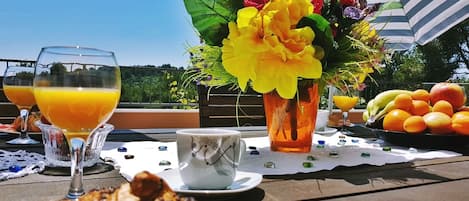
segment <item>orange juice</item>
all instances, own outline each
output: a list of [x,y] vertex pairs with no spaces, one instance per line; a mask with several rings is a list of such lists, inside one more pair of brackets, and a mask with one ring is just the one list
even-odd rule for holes
[[33,94],[33,90],[32,86],[20,86],[4,85],[3,88],[4,92],[8,99],[10,101],[14,104],[20,109],[29,109],[34,105],[36,104],[35,98]]
[[56,87],[35,87],[34,92],[38,106],[42,114],[54,125],[65,130],[66,135],[73,135],[73,137],[79,137],[86,138],[89,133],[98,126],[109,119],[118,103],[120,95],[120,90],[116,89],[88,88]]
[[342,112],[346,112],[350,110],[356,105],[358,101],[358,97],[356,96],[351,97],[349,96],[333,96],[333,101],[336,106],[340,109],[341,109]]

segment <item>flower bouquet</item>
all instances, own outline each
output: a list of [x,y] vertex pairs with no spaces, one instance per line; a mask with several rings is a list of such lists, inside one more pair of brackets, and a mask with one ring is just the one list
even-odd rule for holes
[[[366,1],[346,0],[228,0],[184,0],[185,6],[192,19],[192,23],[200,35],[202,44],[189,48],[191,66],[187,69],[188,80],[212,87],[227,86],[244,91],[249,87],[255,91],[264,95],[264,102],[269,133],[271,137],[273,150],[301,152],[309,151],[311,144],[311,136],[314,126],[318,103],[319,95],[326,85],[333,85],[342,90],[347,86],[362,87],[364,81],[372,73],[379,69],[380,64],[386,53],[383,47],[384,43],[364,18],[370,15],[376,7],[367,5]],[[279,146],[293,147],[293,149],[275,149],[275,138],[280,138]],[[302,144],[289,145],[291,141]],[[279,101],[268,97],[276,97]],[[306,116],[309,120],[302,120]],[[298,146],[305,147],[298,150]]]

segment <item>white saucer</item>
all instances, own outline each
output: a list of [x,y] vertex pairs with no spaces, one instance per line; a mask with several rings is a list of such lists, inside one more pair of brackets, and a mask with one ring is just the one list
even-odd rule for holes
[[321,130],[315,130],[314,132],[318,134],[325,135],[333,134],[337,132],[338,130],[335,128],[328,127],[324,127],[324,130],[320,129]]
[[195,190],[189,189],[183,182],[179,174],[179,170],[177,168],[157,173],[157,175],[163,178],[175,192],[186,194],[202,195],[222,195],[238,193],[246,191],[251,189],[255,187],[262,182],[262,175],[257,173],[249,172],[237,171],[236,175],[235,180],[232,185],[228,186],[226,190]]

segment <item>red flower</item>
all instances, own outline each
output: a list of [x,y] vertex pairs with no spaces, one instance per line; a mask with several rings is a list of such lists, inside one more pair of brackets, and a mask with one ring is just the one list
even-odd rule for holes
[[346,7],[347,6],[355,6],[356,2],[355,0],[340,0],[340,4]]
[[335,38],[337,34],[338,30],[338,25],[335,23],[331,23],[330,25],[332,32],[333,37]]
[[267,2],[271,1],[269,0],[244,0],[244,6],[247,7],[254,7],[258,9],[259,10],[261,10]]
[[323,0],[311,0],[311,2],[314,6],[314,13],[319,14],[321,14],[321,12],[323,5]]

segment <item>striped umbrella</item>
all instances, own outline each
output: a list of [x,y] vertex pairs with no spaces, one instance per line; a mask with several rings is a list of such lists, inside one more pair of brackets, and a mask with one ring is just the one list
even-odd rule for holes
[[380,7],[374,17],[369,19],[371,24],[386,41],[386,47],[397,50],[405,50],[410,48],[416,43],[420,45],[424,45],[439,36],[452,27],[463,21],[469,17],[469,0],[368,0],[368,4],[384,3]]

